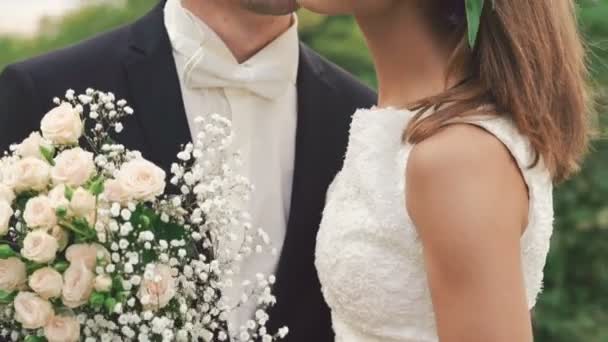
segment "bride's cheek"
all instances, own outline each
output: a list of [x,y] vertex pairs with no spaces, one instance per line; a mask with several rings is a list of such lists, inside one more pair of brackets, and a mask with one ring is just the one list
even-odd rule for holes
[[352,3],[351,8],[351,12],[357,16],[385,16],[392,11],[394,11],[395,4],[404,0],[351,0]]

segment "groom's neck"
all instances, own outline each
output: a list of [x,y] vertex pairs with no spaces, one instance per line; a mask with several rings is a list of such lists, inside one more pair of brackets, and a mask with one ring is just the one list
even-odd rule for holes
[[239,63],[246,61],[288,29],[292,23],[292,15],[272,16],[265,16],[254,13],[246,9],[240,4],[239,0],[222,0],[218,1],[210,0],[184,0],[182,5],[203,21],[212,29],[216,32],[233,54]]

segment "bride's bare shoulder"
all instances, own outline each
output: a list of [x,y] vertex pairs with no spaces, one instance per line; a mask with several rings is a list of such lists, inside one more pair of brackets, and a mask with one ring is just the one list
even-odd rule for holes
[[495,135],[485,129],[469,124],[453,124],[445,127],[435,134],[414,146],[408,160],[406,174],[408,209],[414,218],[430,216],[439,214],[463,220],[472,219],[482,211],[496,220],[503,215],[510,215],[509,222],[515,217],[522,222],[513,222],[513,224],[525,225],[528,207],[527,189],[520,170],[508,149]]

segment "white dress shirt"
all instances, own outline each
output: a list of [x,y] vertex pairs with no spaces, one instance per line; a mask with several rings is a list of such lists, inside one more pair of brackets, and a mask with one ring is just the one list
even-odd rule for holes
[[[235,290],[225,294],[234,300],[239,300],[242,279],[255,279],[255,273],[273,274],[276,270],[285,236],[290,207],[295,154],[295,140],[297,117],[297,95],[296,82],[299,59],[299,44],[296,19],[288,30],[246,62],[239,64],[226,46],[213,30],[183,7],[180,0],[168,0],[164,9],[165,23],[172,46],[191,135],[196,136],[194,121],[196,117],[218,113],[232,120],[235,137],[235,147],[242,152],[243,166],[242,172],[255,187],[247,207],[254,228],[263,228],[269,235],[278,253],[255,255],[245,261],[240,275],[234,279]],[[229,319],[232,328],[238,327],[253,317],[256,303],[251,303]]]

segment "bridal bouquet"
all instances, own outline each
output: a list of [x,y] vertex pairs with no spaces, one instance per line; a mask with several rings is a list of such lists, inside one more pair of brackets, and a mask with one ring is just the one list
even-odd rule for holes
[[[217,115],[196,120],[201,133],[177,155],[167,185],[165,172],[140,154],[114,142],[111,136],[122,131],[121,119],[134,113],[124,100],[116,101],[114,94],[90,90],[80,96],[69,90],[63,99],[54,99],[56,107],[43,117],[39,132],[35,132],[0,158],[0,337],[15,341],[47,341],[52,342],[91,341],[274,341],[286,336],[287,327],[272,335],[265,326],[269,318],[266,310],[276,302],[271,292],[274,276],[258,274],[257,278],[240,284],[232,284],[231,277],[239,271],[239,262],[253,253],[260,253],[270,249],[267,233],[252,229],[247,216],[235,203],[246,200],[250,190],[247,180],[235,173],[239,155],[231,150],[231,127],[229,121]],[[245,326],[229,331],[227,320],[229,313],[248,300],[254,300],[260,308]],[[243,285],[243,294],[238,303],[230,305],[223,293],[229,287]]]

